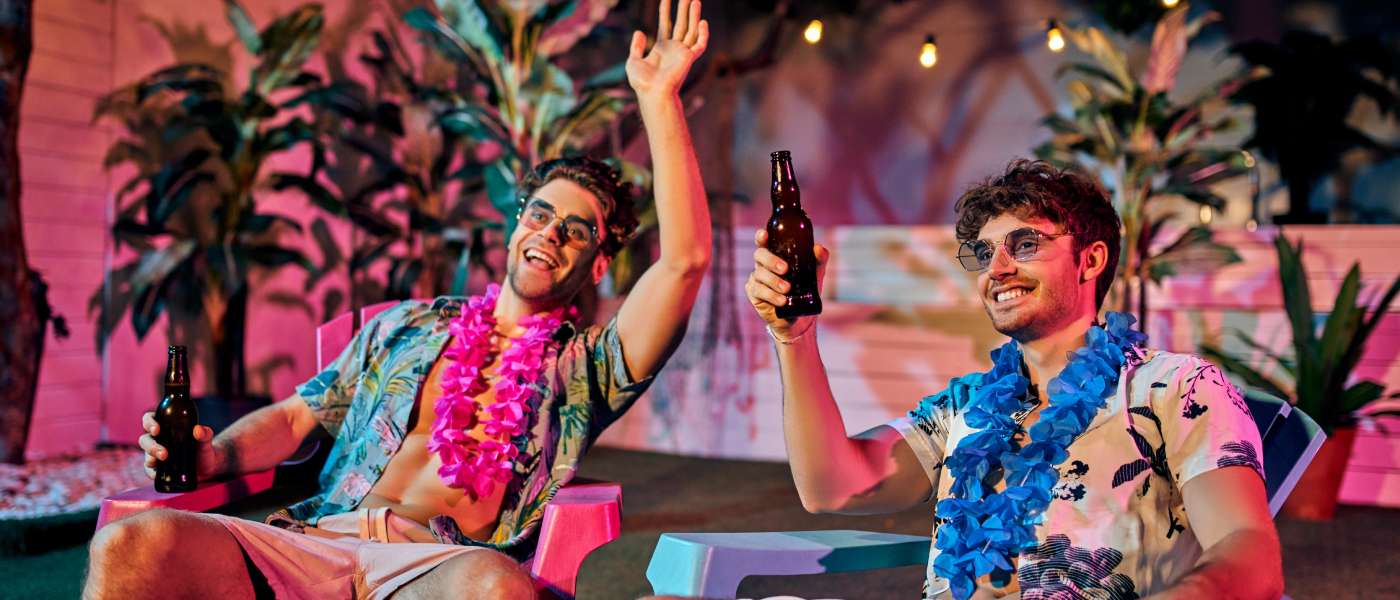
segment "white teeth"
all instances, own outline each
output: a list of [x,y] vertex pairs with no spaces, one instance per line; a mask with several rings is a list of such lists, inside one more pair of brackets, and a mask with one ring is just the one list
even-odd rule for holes
[[547,264],[551,268],[558,268],[558,263],[553,258],[532,248],[525,251],[525,257],[528,259],[538,260]]
[[1024,288],[1015,288],[1015,289],[1003,291],[999,293],[994,297],[997,302],[1004,302],[1024,295],[1029,292]]

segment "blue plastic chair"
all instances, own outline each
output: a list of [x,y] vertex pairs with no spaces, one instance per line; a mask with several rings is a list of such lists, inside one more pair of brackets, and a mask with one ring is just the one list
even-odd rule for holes
[[[662,533],[646,572],[655,594],[711,598],[735,598],[741,580],[752,575],[799,575],[847,572],[927,564],[931,541],[930,537],[848,530],[729,533]],[[1320,427],[1306,414],[1282,400],[1251,389],[1244,396],[1261,434],[1270,512],[1275,515],[1326,438]]]

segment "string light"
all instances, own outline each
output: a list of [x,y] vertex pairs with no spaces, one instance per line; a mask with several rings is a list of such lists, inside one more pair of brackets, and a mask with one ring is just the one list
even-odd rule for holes
[[1213,219],[1213,210],[1211,206],[1202,204],[1200,207],[1199,212],[1199,220],[1202,225],[1209,225]]
[[934,35],[928,34],[925,39],[919,57],[920,64],[925,68],[931,68],[937,63],[937,48]]
[[1047,38],[1046,41],[1048,48],[1053,52],[1058,53],[1064,50],[1066,44],[1063,34],[1056,19],[1051,18],[1048,23],[1046,34]]
[[1179,4],[1179,0],[1162,0],[1161,4],[1166,8],[1173,8]]
[[812,19],[804,30],[803,36],[807,43],[814,45],[820,42],[823,32],[823,22],[819,19]]

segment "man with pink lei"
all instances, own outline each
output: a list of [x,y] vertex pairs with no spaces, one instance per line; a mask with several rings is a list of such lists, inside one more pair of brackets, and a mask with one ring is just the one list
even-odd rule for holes
[[[290,397],[242,418],[216,437],[198,426],[200,479],[265,470],[288,458],[317,427],[335,437],[317,494],[258,523],[220,515],[154,509],[107,525],[93,540],[84,598],[204,597],[219,598],[532,598],[535,586],[518,563],[532,554],[542,510],[557,490],[572,478],[588,445],[635,402],[679,343],[710,259],[711,235],[707,202],[679,97],[680,85],[709,40],[699,0],[681,1],[672,20],[670,0],[661,0],[658,39],[648,51],[646,35],[635,32],[626,66],[652,152],[660,254],[609,323],[578,330],[568,309],[581,289],[596,284],[637,225],[629,189],[612,167],[583,157],[541,163],[523,184],[519,224],[509,240],[506,280],[477,297],[401,303],[368,322],[339,357]],[[159,430],[149,412],[142,418],[148,475],[168,453],[153,440]]]
[[[1128,314],[1099,314],[1113,280],[1120,249],[1120,222],[1104,191],[1089,177],[1040,162],[1015,161],[1000,175],[968,190],[957,203],[958,262],[977,275],[975,289],[994,329],[1011,339],[992,353],[990,370],[954,378],[943,391],[925,398],[904,417],[849,438],[819,354],[815,316],[789,322],[774,315],[788,288],[781,260],[765,249],[762,230],[756,237],[755,267],[745,291],[775,340],[784,389],[784,431],[793,478],[805,508],[813,512],[868,514],[894,512],[932,501],[936,537],[927,569],[924,598],[991,598],[1018,594],[1023,600],[1278,598],[1283,588],[1279,542],[1267,507],[1257,429],[1241,396],[1216,366],[1194,356],[1151,350]],[[824,266],[830,253],[818,246],[817,261]]]

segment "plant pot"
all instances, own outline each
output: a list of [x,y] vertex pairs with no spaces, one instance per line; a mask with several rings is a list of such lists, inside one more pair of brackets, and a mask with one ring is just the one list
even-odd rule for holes
[[194,398],[198,412],[200,424],[209,427],[216,433],[221,431],[240,418],[258,409],[271,403],[271,397],[263,395],[251,395],[241,398],[226,400],[219,396],[209,395]]
[[1334,517],[1340,486],[1351,454],[1356,433],[1356,426],[1336,427],[1323,444],[1282,507],[1282,512],[1288,516],[1310,520],[1330,520]]

